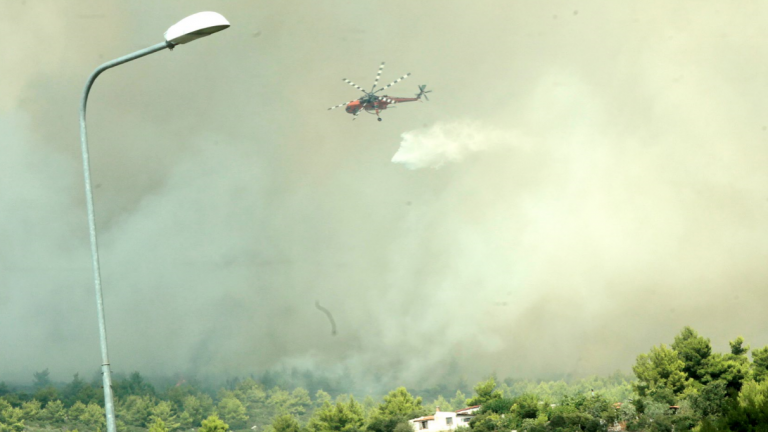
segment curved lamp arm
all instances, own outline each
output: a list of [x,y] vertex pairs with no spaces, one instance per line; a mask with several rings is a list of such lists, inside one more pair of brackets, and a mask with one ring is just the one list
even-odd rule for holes
[[87,141],[86,120],[86,112],[87,100],[91,87],[98,76],[106,70],[130,61],[173,46],[170,42],[166,41],[122,57],[115,59],[100,66],[91,74],[86,83],[81,100],[80,111],[80,129],[84,179],[90,238],[93,272],[97,303],[102,362],[101,366],[105,399],[105,408],[107,432],[116,432],[112,384],[107,345],[107,338],[101,284],[100,269],[96,231],[93,199],[91,183],[89,156]]

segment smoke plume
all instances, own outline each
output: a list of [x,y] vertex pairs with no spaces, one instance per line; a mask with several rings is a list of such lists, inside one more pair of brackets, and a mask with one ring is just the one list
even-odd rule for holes
[[[234,1],[215,5],[233,24],[226,31],[122,65],[99,76],[90,96],[88,122],[111,363],[115,371],[139,370],[146,374],[239,375],[284,366],[347,372],[363,388],[433,385],[449,373],[473,380],[488,375],[528,377],[628,371],[635,357],[689,325],[711,338],[717,350],[740,333],[753,347],[767,344],[768,152],[765,147],[768,64],[758,55],[768,34],[762,6],[652,1],[639,8],[620,2],[477,2],[437,0],[350,3],[330,0],[304,3]],[[55,380],[93,372],[100,363],[79,150],[77,108],[85,78],[101,63],[162,41],[162,32],[184,16],[211,8],[209,2],[39,2],[4,2],[0,6],[0,51],[11,59],[0,64],[0,380],[30,381],[33,372],[49,368]],[[384,112],[382,122],[326,108],[359,96],[341,77],[369,86],[381,61],[387,61],[382,83],[411,71],[412,77],[387,90],[391,96],[412,96],[418,82],[435,89],[428,102],[405,104]],[[339,335],[332,337],[314,299],[332,311]]]

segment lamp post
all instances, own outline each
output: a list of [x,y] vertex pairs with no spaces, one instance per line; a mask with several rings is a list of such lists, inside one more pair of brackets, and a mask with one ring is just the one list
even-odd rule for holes
[[228,28],[231,24],[221,15],[214,12],[201,12],[185,18],[169,28],[164,35],[165,41],[122,57],[115,59],[100,66],[91,74],[86,83],[80,104],[80,128],[84,178],[93,272],[98,314],[102,364],[101,368],[103,380],[107,432],[116,432],[110,365],[108,357],[106,328],[102,294],[94,209],[90,172],[89,154],[87,145],[86,114],[87,99],[91,88],[96,78],[103,72],[108,69],[167,48],[172,49],[177,45],[183,44],[209,35]]

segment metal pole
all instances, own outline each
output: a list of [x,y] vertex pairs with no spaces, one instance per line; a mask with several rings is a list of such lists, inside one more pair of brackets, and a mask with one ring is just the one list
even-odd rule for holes
[[85,86],[81,101],[80,112],[80,123],[81,147],[89,228],[94,281],[96,296],[99,325],[102,362],[102,371],[105,402],[105,408],[107,432],[116,432],[110,365],[108,357],[106,327],[102,295],[100,271],[93,199],[90,174],[89,153],[87,143],[86,120],[86,108],[88,95],[95,80],[105,70],[164,49],[174,47],[168,42],[161,43],[105,63],[97,68],[90,76]]

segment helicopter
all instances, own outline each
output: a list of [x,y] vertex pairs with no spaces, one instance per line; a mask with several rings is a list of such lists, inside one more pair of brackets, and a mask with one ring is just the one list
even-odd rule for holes
[[432,91],[426,91],[426,85],[418,85],[419,93],[412,97],[398,97],[376,94],[389,88],[410,76],[410,72],[404,75],[387,85],[377,90],[376,87],[386,62],[382,62],[372,87],[371,91],[367,91],[351,81],[345,78],[341,80],[361,91],[365,94],[363,97],[344,103],[328,108],[330,110],[346,106],[346,112],[353,115],[353,121],[363,111],[377,116],[378,121],[383,121],[380,116],[380,112],[388,108],[388,105],[406,102],[420,101],[422,97],[428,101],[426,94]]

